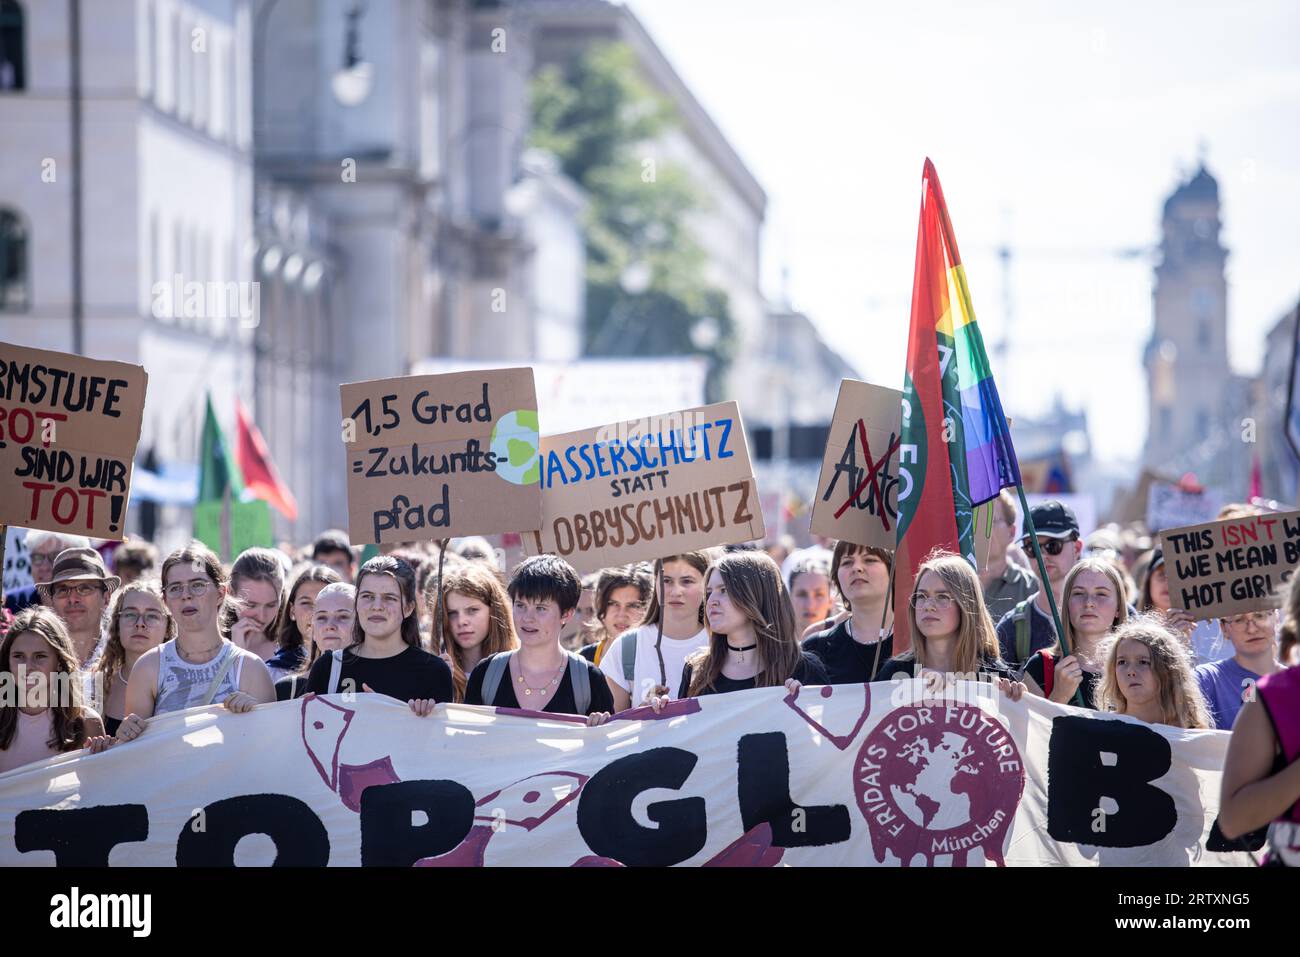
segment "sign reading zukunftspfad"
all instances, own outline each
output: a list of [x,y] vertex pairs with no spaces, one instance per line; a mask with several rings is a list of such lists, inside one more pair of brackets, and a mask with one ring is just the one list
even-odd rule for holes
[[540,459],[543,519],[540,532],[524,536],[526,551],[558,553],[582,572],[703,548],[761,538],[765,532],[744,430],[736,402],[727,402],[543,438]]
[[1300,510],[1234,518],[1165,530],[1160,535],[1165,560],[1171,605],[1185,610],[1197,619],[1208,619],[1281,606],[1286,585],[1300,560]]
[[959,681],[939,694],[925,692],[919,679],[861,685],[763,689],[670,702],[659,716],[642,707],[592,729],[582,717],[446,704],[420,719],[402,703],[376,694],[326,695],[263,706],[238,716],[216,706],[154,717],[141,737],[97,755],[65,754],[0,776],[0,865],[127,866],[584,866],[989,865],[1253,866],[1250,854],[1218,837],[1215,825],[1228,732],[1190,731],[1062,706],[1028,694],[1013,703],[989,684]]
[[344,439],[347,450],[349,527],[352,542],[374,544],[536,530],[541,520],[538,414],[532,369],[520,368],[386,379],[340,385]]
[[134,456],[140,433],[148,376],[140,366],[0,343],[0,523],[115,540],[123,539]]
[[861,545],[893,550],[896,544],[897,526],[898,458],[901,430],[901,392],[846,378],[841,384],[812,510],[811,531],[816,534]]

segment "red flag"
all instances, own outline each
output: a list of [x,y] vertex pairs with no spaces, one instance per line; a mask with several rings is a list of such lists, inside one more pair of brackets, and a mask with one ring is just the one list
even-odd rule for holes
[[1253,456],[1252,466],[1250,476],[1250,484],[1248,497],[1248,501],[1252,501],[1259,498],[1263,498],[1261,461],[1257,450]]
[[275,467],[265,440],[240,401],[236,397],[236,459],[243,474],[245,488],[255,496],[265,500],[275,507],[290,521],[296,520],[298,512],[296,500],[292,492],[282,481]]

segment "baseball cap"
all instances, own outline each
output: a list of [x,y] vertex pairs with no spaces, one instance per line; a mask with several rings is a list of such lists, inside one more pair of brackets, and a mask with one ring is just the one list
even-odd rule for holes
[[1039,538],[1066,539],[1079,537],[1079,526],[1073,511],[1068,505],[1056,500],[1050,500],[1033,506],[1030,511],[1033,526]]

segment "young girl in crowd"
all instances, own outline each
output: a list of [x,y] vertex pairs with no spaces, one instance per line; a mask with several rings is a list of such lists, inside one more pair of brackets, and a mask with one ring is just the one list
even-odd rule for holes
[[596,583],[594,621],[586,628],[586,636],[589,641],[579,652],[583,657],[599,666],[616,638],[643,620],[653,589],[651,567],[642,564],[605,569],[599,575]]
[[97,713],[85,705],[76,656],[67,628],[53,611],[35,605],[17,614],[0,647],[0,670],[13,692],[0,698],[0,773],[87,746],[89,739],[103,735],[103,725]]
[[823,559],[815,557],[800,557],[791,567],[788,577],[788,590],[796,618],[796,625],[802,635],[809,628],[820,625],[819,631],[831,626],[824,624],[835,613],[831,588],[832,576],[831,567]]
[[[776,686],[797,687],[799,683],[817,685],[826,684],[826,674],[820,660],[800,648],[793,609],[777,564],[763,552],[745,551],[724,555],[709,567],[706,574],[705,613],[709,628],[708,645],[685,659],[676,697],[690,697]],[[655,694],[649,702],[658,712],[670,697],[666,694]]]
[[701,550],[663,558],[661,573],[640,626],[621,634],[613,641],[600,661],[617,712],[643,704],[652,693],[676,698],[678,679],[689,655],[708,647],[709,635],[703,624],[704,581],[709,565],[707,554]]
[[230,640],[240,647],[252,652],[264,661],[271,660],[279,649],[276,637],[284,612],[284,566],[276,552],[268,548],[249,548],[239,555],[231,567],[230,590],[236,600],[228,604],[223,618]]
[[468,678],[464,703],[586,716],[593,725],[607,716],[612,707],[612,696],[600,670],[580,656],[561,647],[561,634],[575,612],[583,586],[574,568],[557,556],[545,554],[525,559],[513,572],[507,590],[512,603],[512,614],[519,648],[489,656],[480,661]]
[[275,682],[276,699],[282,701],[300,697],[307,692],[307,680],[312,666],[318,658],[325,654],[344,649],[350,644],[354,627],[356,595],[355,587],[348,582],[338,581],[324,586],[315,598],[308,643],[310,647],[309,655],[298,672],[281,678]]
[[1247,612],[1220,619],[1221,632],[1234,651],[1233,657],[1195,666],[1195,676],[1216,728],[1230,731],[1244,700],[1253,695],[1253,688],[1261,677],[1283,668],[1277,657],[1277,614],[1275,610],[1266,609]]
[[110,613],[107,644],[96,669],[103,721],[107,735],[114,736],[127,713],[127,690],[130,674],[138,660],[148,651],[176,638],[178,626],[165,605],[161,586],[155,578],[141,578],[124,585],[116,594]]
[[1067,575],[1063,587],[1062,627],[1071,653],[1062,658],[1062,644],[1059,640],[1049,649],[1043,649],[1031,656],[1025,665],[1022,679],[1032,693],[1059,703],[1071,703],[1081,686],[1084,706],[1098,709],[1096,696],[1103,670],[1102,642],[1113,629],[1128,619],[1123,583],[1112,563],[1090,557],[1077,563]]
[[1214,727],[1194,676],[1189,653],[1177,633],[1158,615],[1145,615],[1127,621],[1102,643],[1099,652],[1104,664],[1097,696],[1099,710],[1112,711],[1154,724],[1163,724],[1185,729],[1208,729]]
[[276,634],[277,652],[266,662],[274,681],[301,671],[308,662],[310,645],[310,635],[316,598],[327,585],[341,582],[340,576],[328,566],[313,564],[302,569],[294,580],[289,592]]
[[977,573],[965,558],[951,553],[937,551],[920,566],[909,601],[910,607],[911,649],[891,659],[879,672],[876,681],[890,680],[898,676],[914,678],[930,673],[967,676],[988,675],[997,679],[998,686],[1014,701],[1022,695],[1024,686],[1015,680],[1012,672],[999,658],[997,635],[983,599],[983,592]]
[[392,555],[375,557],[363,564],[357,575],[355,617],[351,644],[347,649],[320,657],[312,667],[308,680],[308,691],[319,694],[343,692],[375,692],[407,702],[414,714],[428,716],[436,703],[453,701],[454,696],[451,669],[440,657],[421,649],[415,569],[403,559]]
[[165,603],[177,625],[176,637],[144,653],[131,668],[126,700],[128,714],[115,733],[116,742],[132,741],[144,731],[145,720],[155,715],[219,703],[234,713],[245,713],[257,705],[276,700],[272,680],[263,660],[255,653],[238,646],[223,636],[220,621],[234,618],[229,582],[215,553],[197,541],[169,555],[162,564],[162,587]]
[[[482,562],[465,562],[450,574],[444,574],[442,594],[443,639],[446,647],[445,659],[450,663],[456,702],[464,701],[467,678],[482,659],[498,653],[512,651],[519,647],[511,616],[509,598],[497,574]],[[436,592],[436,582],[429,592]]]
[[884,549],[860,546],[841,540],[834,548],[832,560],[832,576],[843,601],[850,609],[851,616],[831,628],[806,638],[803,643],[804,650],[815,654],[826,668],[829,684],[872,682],[892,655],[893,629],[890,589],[891,553]]

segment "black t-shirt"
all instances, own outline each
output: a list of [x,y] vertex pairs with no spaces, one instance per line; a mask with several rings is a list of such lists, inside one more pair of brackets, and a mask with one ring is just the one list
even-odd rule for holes
[[[392,697],[404,702],[414,699],[432,699],[437,702],[453,702],[454,696],[451,668],[441,658],[414,646],[408,646],[402,653],[391,657],[379,659],[358,657],[350,649],[344,651],[338,690],[363,691],[366,684],[375,692]],[[313,665],[308,678],[306,690],[319,694],[327,694],[333,654],[323,654]],[[351,678],[352,685],[345,684]]]
[[[830,683],[824,666],[817,656],[805,650],[801,652],[801,657],[790,677],[806,685],[825,685]],[[744,679],[733,679],[720,674],[714,684],[701,690],[698,695],[713,694],[721,694],[752,689],[756,687],[756,677]],[[684,667],[677,697],[686,699],[691,680],[692,665],[688,662]]]
[[[914,657],[900,657],[891,659],[882,667],[875,680],[886,681],[900,676],[908,678],[916,678],[917,663]],[[1012,681],[1017,680],[1014,671],[1001,660],[987,657],[981,659],[976,674],[1006,678]]]
[[308,676],[301,674],[292,674],[283,677],[274,682],[277,701],[287,701],[301,697],[308,691]]
[[125,719],[121,719],[113,718],[105,714],[102,718],[104,725],[106,734],[111,737],[116,735],[117,730]]
[[[1082,692],[1084,706],[1095,710],[1099,710],[1096,696],[1100,687],[1102,675],[1084,670],[1079,690]],[[1044,672],[1042,652],[1036,652],[1026,663],[1023,674],[1033,678],[1039,688],[1044,690]],[[1073,695],[1071,700],[1066,703],[1078,706]],[[1053,664],[1059,666],[1059,657]]]
[[847,619],[830,629],[813,635],[804,640],[802,648],[818,657],[823,664],[830,684],[864,683],[873,680],[874,675],[892,656],[893,635],[892,631],[879,641],[868,644],[860,644],[853,639],[850,630],[850,620]]
[[[492,655],[482,660],[475,667],[468,678],[464,703],[470,705],[489,705],[501,708],[522,708],[514,689],[515,682],[508,671],[503,675],[493,701],[487,702],[482,700],[483,687],[488,663],[497,655]],[[593,664],[585,661],[590,689],[590,705],[587,711],[582,713],[589,715],[596,712],[612,712],[614,708],[613,697],[603,673]],[[557,714],[578,714],[569,667],[566,665],[557,689],[542,711]]]

